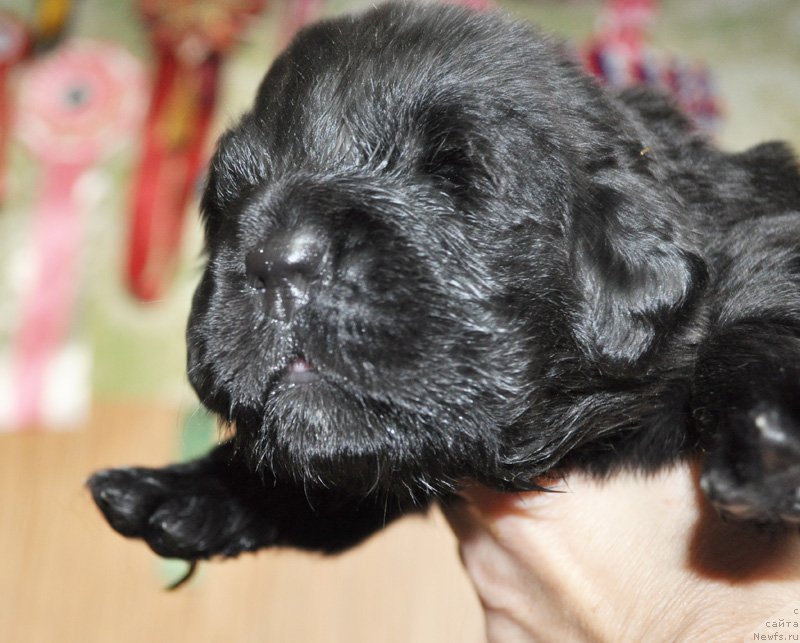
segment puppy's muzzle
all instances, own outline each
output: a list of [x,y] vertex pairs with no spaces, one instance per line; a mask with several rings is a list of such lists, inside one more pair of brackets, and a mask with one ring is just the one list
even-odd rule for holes
[[248,285],[259,293],[263,300],[267,314],[280,321],[290,321],[298,309],[307,303],[311,284],[319,278],[324,270],[327,242],[325,235],[321,230],[310,226],[304,226],[293,230],[285,231],[274,235],[268,240],[259,244],[246,255],[246,271]]

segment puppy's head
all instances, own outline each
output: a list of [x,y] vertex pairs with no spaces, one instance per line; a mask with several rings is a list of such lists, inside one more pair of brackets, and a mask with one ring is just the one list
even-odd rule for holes
[[[656,346],[659,326],[647,317],[679,310],[688,296],[689,266],[673,228],[662,229],[673,205],[670,196],[644,190],[649,169],[637,177],[628,170],[644,145],[637,132],[621,134],[622,115],[547,41],[496,16],[472,14],[460,9],[388,5],[358,17],[343,18],[305,29],[266,75],[252,110],[219,141],[203,202],[209,263],[195,297],[188,330],[190,379],[205,405],[235,425],[239,447],[254,463],[308,481],[398,491],[407,487],[444,489],[461,476],[512,483],[511,428],[528,421],[553,360],[584,359],[612,368],[632,367]],[[544,463],[553,464],[572,443],[544,426],[525,438]],[[607,238],[608,230],[631,235],[625,240]],[[670,272],[662,285],[654,284],[659,270]]]

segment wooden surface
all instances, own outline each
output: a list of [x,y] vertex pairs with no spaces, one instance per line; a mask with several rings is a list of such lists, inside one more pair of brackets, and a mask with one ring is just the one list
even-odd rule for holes
[[427,518],[408,518],[395,524],[357,549],[333,559],[289,551],[267,551],[235,560],[206,563],[188,586],[171,594],[162,588],[180,572],[161,561],[141,543],[122,539],[103,523],[82,483],[94,469],[131,464],[160,465],[173,458],[179,419],[177,411],[110,404],[95,409],[91,422],[83,431],[58,434],[0,435],[0,640],[17,643],[168,642],[289,642],[293,643],[476,642],[484,639],[479,604],[459,565],[455,541],[438,512]]

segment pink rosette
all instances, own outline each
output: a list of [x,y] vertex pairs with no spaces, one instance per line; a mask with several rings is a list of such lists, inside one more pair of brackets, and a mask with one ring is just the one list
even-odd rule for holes
[[31,66],[20,87],[17,129],[19,137],[38,158],[50,164],[89,165],[108,155],[130,136],[143,117],[147,92],[146,78],[139,62],[125,50],[113,44],[89,41],[75,41]]
[[42,422],[48,368],[52,365],[66,339],[78,290],[78,268],[85,223],[75,198],[75,184],[86,169],[111,153],[130,136],[143,117],[146,92],[144,74],[136,59],[115,45],[91,42],[74,42],[29,67],[20,85],[17,133],[40,163],[42,177],[32,215],[33,278],[26,290],[21,319],[12,347],[15,390],[12,397],[15,406],[11,411],[12,426],[31,427]]

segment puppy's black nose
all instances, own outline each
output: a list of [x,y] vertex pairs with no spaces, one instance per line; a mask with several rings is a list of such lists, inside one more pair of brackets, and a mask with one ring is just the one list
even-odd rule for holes
[[262,294],[272,316],[285,322],[292,318],[297,309],[307,302],[310,285],[319,275],[325,253],[326,243],[320,231],[310,227],[302,227],[297,229],[275,234],[249,252],[246,258],[246,271],[248,284]]

